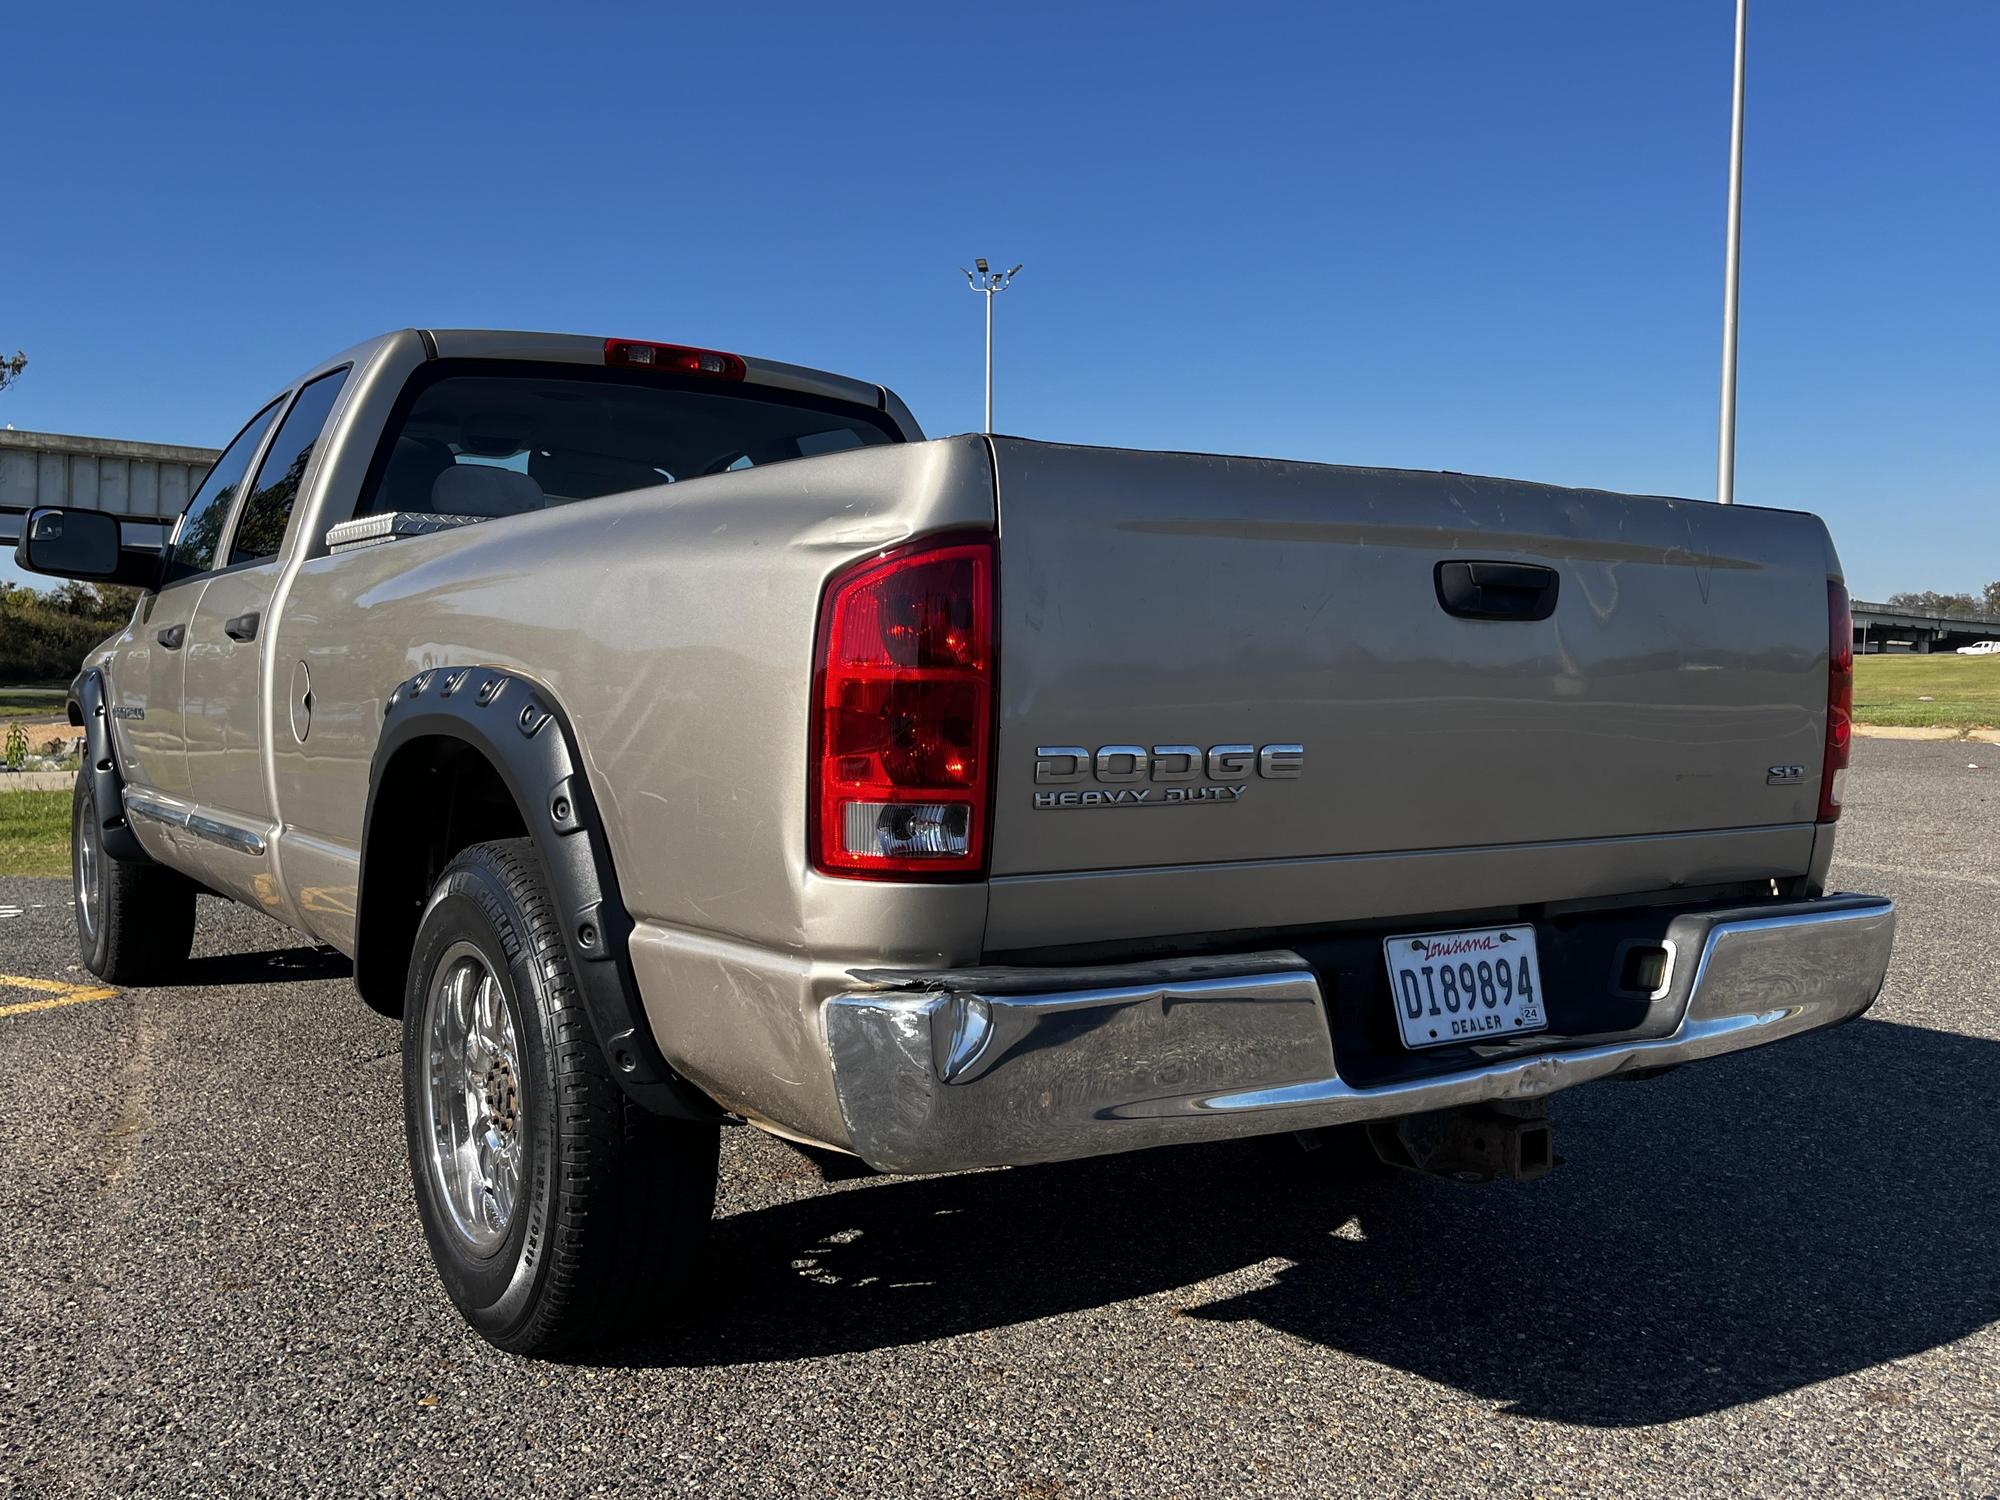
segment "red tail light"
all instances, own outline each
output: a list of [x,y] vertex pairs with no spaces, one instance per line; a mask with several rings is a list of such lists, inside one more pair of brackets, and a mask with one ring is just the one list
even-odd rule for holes
[[815,791],[810,837],[814,865],[830,874],[932,877],[980,874],[987,854],[994,667],[994,557],[991,539],[920,544],[872,559],[832,581],[821,608],[813,738]]
[[746,378],[747,368],[744,361],[734,354],[662,343],[620,339],[606,339],[604,347],[606,365],[657,369],[740,381]]
[[1854,677],[1853,632],[1850,598],[1842,582],[1828,582],[1829,631],[1829,664],[1825,750],[1818,819],[1823,822],[1838,819],[1841,811],[1842,782],[1850,758]]

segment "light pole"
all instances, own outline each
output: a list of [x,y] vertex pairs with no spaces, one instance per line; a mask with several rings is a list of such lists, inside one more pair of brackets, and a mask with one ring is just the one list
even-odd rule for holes
[[1004,272],[991,271],[987,260],[982,257],[975,259],[976,272],[963,270],[970,288],[985,295],[985,380],[984,429],[989,434],[993,431],[992,402],[993,299],[996,294],[1005,290],[1022,267],[1019,263]]
[[1731,146],[1726,241],[1725,294],[1717,471],[1717,499],[1721,504],[1733,504],[1736,414],[1736,381],[1746,43],[1747,0],[1737,0],[1736,11]]

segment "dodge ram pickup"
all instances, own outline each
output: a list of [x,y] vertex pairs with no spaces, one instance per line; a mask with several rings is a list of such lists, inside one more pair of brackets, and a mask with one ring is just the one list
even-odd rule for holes
[[645,340],[405,329],[334,356],[271,397],[226,448],[161,546],[142,548],[112,514],[50,507],[27,515],[16,554],[29,570],[143,587],[132,621],[84,662],[68,705],[87,742],[73,814],[75,918],[84,966],[116,985],[166,980],[189,954],[198,891],[234,899],[350,956],[361,998],[401,1019],[406,1138],[419,1216],[445,1291],[486,1339],[522,1353],[584,1347],[689,1301],[715,1190],[720,1127],[746,1123],[885,1172],[938,1173],[1263,1134],[1363,1144],[1390,1165],[1467,1178],[1536,1176],[1552,1164],[1545,1097],[1588,1080],[1643,1075],[1834,1025],[1864,1012],[1882,987],[1895,921],[1889,901],[1825,890],[1848,750],[1853,638],[1838,557],[1814,515],[1465,476],[963,436],[929,440],[891,391],[830,373]]

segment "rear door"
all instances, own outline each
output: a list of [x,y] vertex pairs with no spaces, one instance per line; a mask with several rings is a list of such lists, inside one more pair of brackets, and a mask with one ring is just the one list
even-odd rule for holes
[[1001,538],[1000,707],[993,870],[998,875],[1428,851],[1801,824],[1815,818],[1826,706],[1829,542],[1809,514],[1572,490],[1457,475],[1066,447],[996,440]]
[[272,817],[262,755],[269,722],[263,690],[263,647],[273,595],[282,571],[287,531],[319,441],[348,374],[345,367],[304,384],[288,408],[244,493],[228,537],[226,559],[208,583],[189,627],[185,671],[186,732],[190,791],[196,804],[246,851],[251,840],[266,837]]
[[121,653],[115,672],[114,728],[117,734],[121,769],[128,783],[178,795],[189,790],[184,699],[188,639],[196,609],[216,567],[223,531],[246,473],[280,406],[275,402],[260,411],[223,452],[188,503],[176,525],[163,561],[161,583],[134,627],[135,647]]

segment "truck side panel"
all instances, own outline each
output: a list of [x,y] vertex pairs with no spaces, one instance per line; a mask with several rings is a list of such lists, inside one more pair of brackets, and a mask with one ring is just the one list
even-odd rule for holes
[[[273,641],[281,683],[295,662],[310,672],[314,703],[308,739],[274,735],[283,868],[320,937],[350,949],[361,821],[385,697],[399,682],[426,668],[490,663],[544,684],[569,713],[602,812],[625,897],[634,918],[771,946],[879,954],[866,908],[880,905],[880,890],[805,872],[805,765],[814,627],[824,579],[847,562],[926,532],[994,524],[990,467],[983,439],[873,448],[616,496],[306,561],[293,576]],[[959,920],[886,937],[931,960],[956,947],[962,959],[977,950],[985,893],[965,886],[949,893]]]

